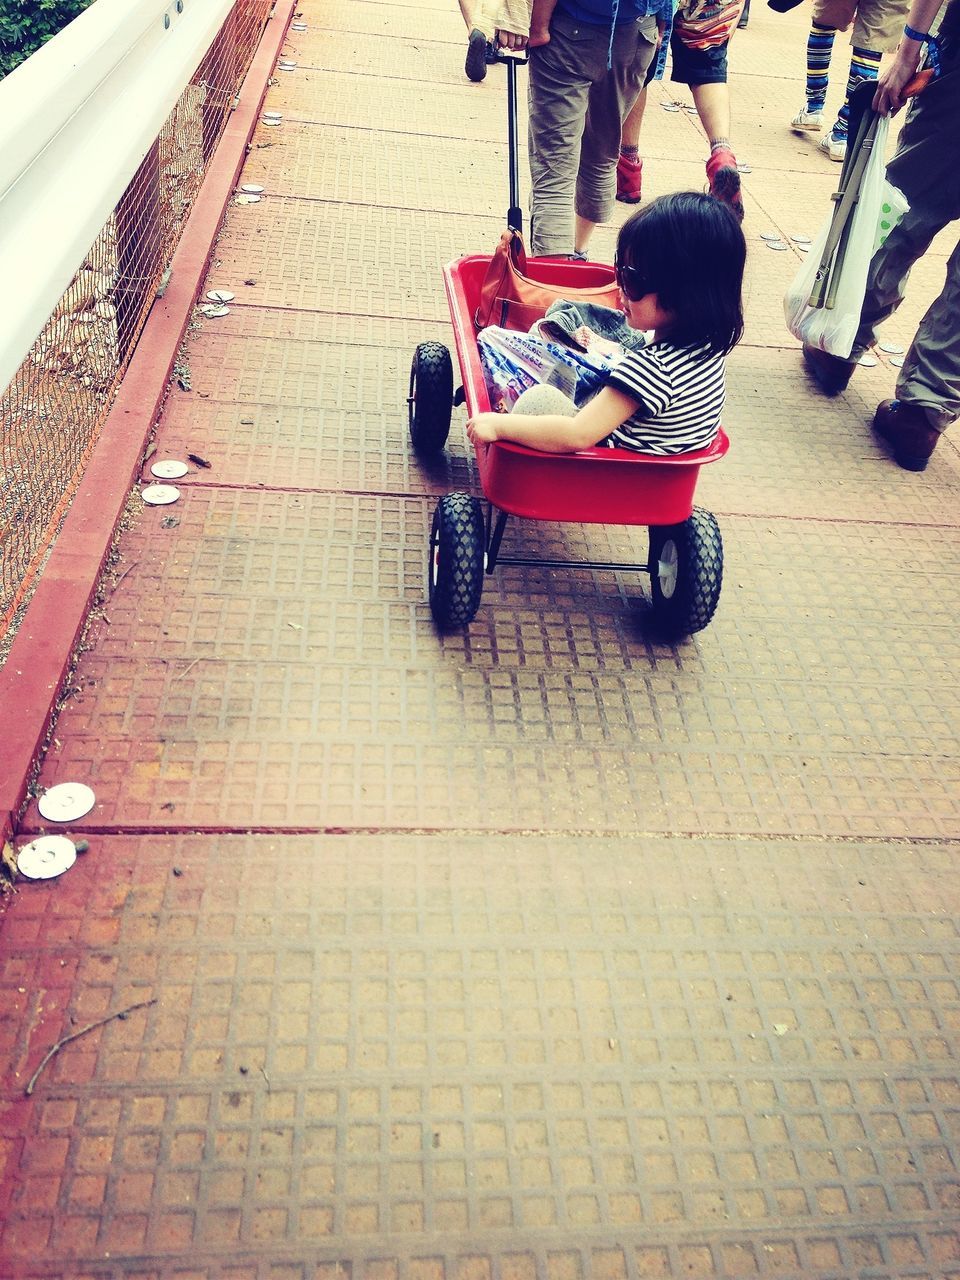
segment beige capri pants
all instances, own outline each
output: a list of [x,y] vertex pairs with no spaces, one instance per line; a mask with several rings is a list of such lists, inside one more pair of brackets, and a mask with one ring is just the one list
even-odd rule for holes
[[895,50],[902,34],[908,7],[907,0],[858,0],[814,0],[812,18],[816,24],[832,27],[845,32],[853,25],[851,43],[858,47],[883,53]]

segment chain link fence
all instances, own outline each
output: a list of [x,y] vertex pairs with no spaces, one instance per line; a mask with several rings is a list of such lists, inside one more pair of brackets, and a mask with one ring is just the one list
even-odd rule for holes
[[82,264],[0,401],[0,662],[5,657],[18,620],[75,491],[117,387],[124,374],[271,11],[274,0],[238,0]]

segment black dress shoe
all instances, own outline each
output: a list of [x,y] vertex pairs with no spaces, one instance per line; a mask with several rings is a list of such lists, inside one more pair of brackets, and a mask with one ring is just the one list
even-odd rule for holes
[[895,399],[882,401],[876,411],[873,423],[874,430],[891,446],[895,460],[901,468],[916,472],[923,471],[939,440],[941,432],[931,426],[923,408]]
[[834,396],[845,390],[857,366],[857,362],[845,360],[822,351],[804,342],[802,354],[807,368],[825,395]]

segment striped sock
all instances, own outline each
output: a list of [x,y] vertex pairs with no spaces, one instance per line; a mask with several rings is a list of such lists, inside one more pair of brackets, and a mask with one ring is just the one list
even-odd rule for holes
[[880,52],[853,46],[849,77],[844,102],[831,134],[835,140],[845,139],[848,135],[849,117],[849,96],[857,86],[865,81],[877,79],[881,56]]
[[806,87],[807,109],[810,113],[822,111],[827,91],[829,66],[836,32],[836,28],[813,22],[807,41],[807,64]]

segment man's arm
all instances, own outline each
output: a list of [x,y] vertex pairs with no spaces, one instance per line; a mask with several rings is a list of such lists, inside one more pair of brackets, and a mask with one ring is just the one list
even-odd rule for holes
[[482,0],[476,25],[495,43],[504,48],[523,49],[526,45],[529,33],[532,5],[532,0]]
[[[903,91],[915,74],[925,46],[923,41],[914,39],[904,33],[892,61],[879,76],[877,89],[872,104],[875,111],[880,115],[896,114],[906,101]],[[908,15],[906,25],[921,34],[927,34],[942,5],[943,0],[913,0]]]

